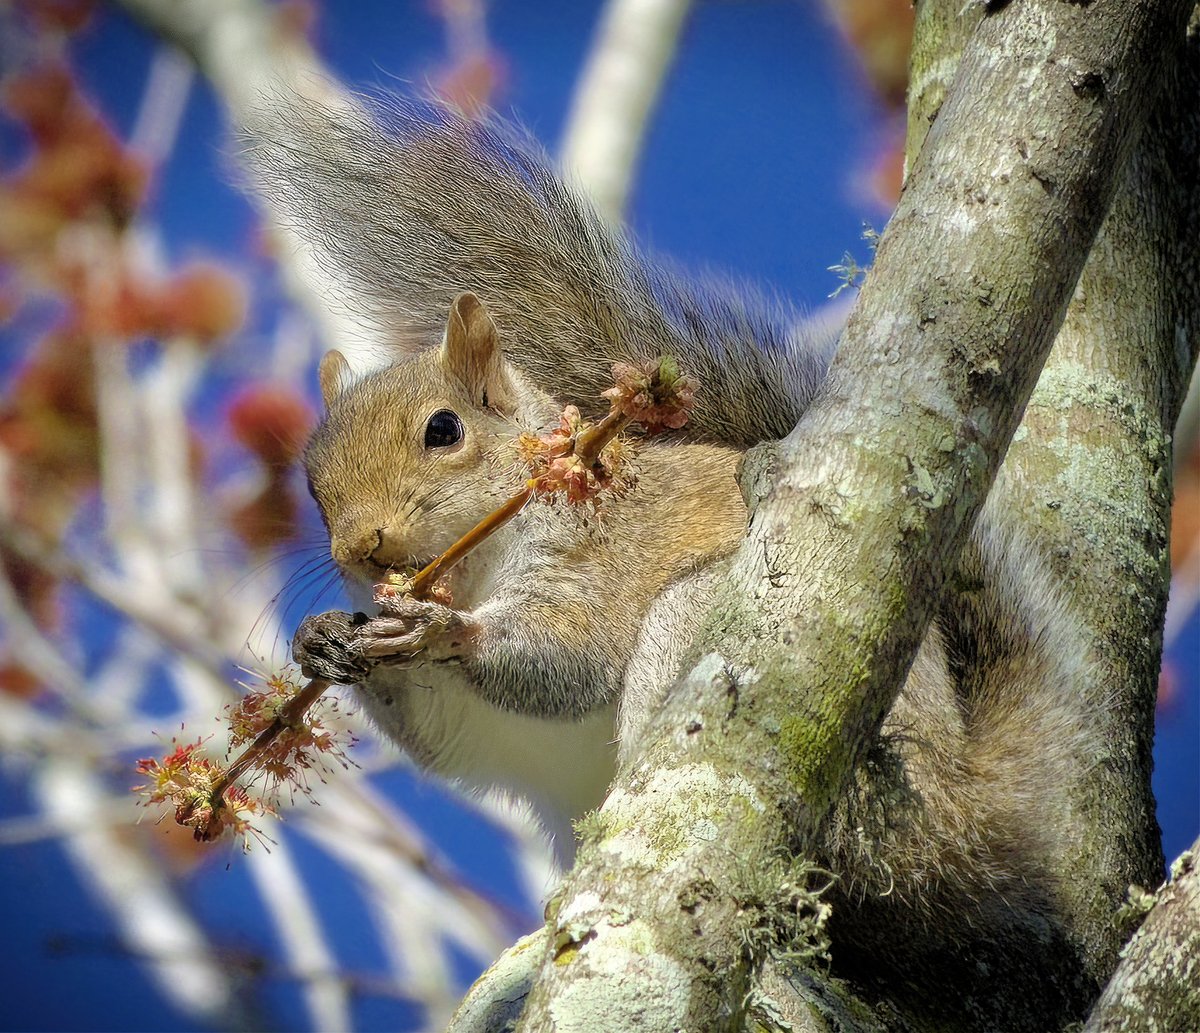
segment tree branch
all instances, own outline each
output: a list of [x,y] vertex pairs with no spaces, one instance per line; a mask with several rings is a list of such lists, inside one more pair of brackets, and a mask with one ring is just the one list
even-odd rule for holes
[[1200,839],[1172,865],[1171,879],[1158,890],[1151,911],[1129,944],[1116,973],[1093,1010],[1084,1033],[1163,1033],[1194,1028],[1200,1012],[1200,981],[1195,978],[1195,965],[1200,953]]
[[1189,3],[1101,0],[1085,6],[1030,0],[987,14],[966,48],[962,69],[926,141],[835,359],[825,395],[778,450],[762,452],[743,478],[752,513],[749,535],[697,650],[698,660],[677,686],[634,770],[625,772],[595,821],[555,909],[542,970],[520,1028],[734,1028],[739,1024],[751,969],[770,945],[805,931],[788,913],[803,898],[786,855],[811,848],[823,817],[892,703],[927,623],[929,607],[984,498],[1031,392],[1114,190],[1116,177],[1159,90],[1158,57],[1182,34]]
[[[1075,800],[1072,840],[1079,846],[1061,873],[1068,898],[1064,903],[1092,974],[1100,984],[1107,979],[1127,931],[1113,914],[1129,883],[1154,885],[1163,866],[1149,783],[1151,734],[1161,653],[1160,636],[1168,582],[1166,571],[1170,502],[1168,454],[1175,416],[1200,344],[1196,322],[1200,301],[1194,247],[1200,228],[1200,138],[1200,49],[1181,35],[1157,57],[1166,87],[1130,160],[1118,176],[1117,191],[1002,472],[1005,502],[1052,565],[1057,583],[1089,633],[1097,677],[1090,698],[1107,754],[1089,769]],[[920,5],[912,60],[907,147],[911,162],[946,94],[968,32],[981,17],[981,7],[965,8],[955,0]],[[1136,591],[1114,592],[1122,584],[1138,586]]]
[[[223,103],[233,128],[246,125],[251,116],[264,120],[291,118],[297,104],[307,99],[324,106],[350,105],[354,102],[303,37],[282,27],[274,9],[260,0],[117,0],[120,6],[152,32],[182,50],[204,74]],[[339,348],[359,369],[386,364],[390,349],[383,330],[369,324],[355,308],[352,289],[316,261],[287,228],[275,226],[282,239],[277,258],[288,290],[313,320],[328,346]]]
[[656,105],[692,0],[607,0],[591,51],[575,89],[562,147],[563,166],[572,172],[603,214],[616,223],[622,218],[635,168],[650,117]]

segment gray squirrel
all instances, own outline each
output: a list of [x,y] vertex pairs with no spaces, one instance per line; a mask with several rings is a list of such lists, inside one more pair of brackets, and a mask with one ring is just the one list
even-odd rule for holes
[[[272,208],[331,270],[353,285],[363,316],[387,331],[396,360],[381,371],[356,375],[335,351],[321,365],[327,412],[306,453],[306,471],[356,606],[369,610],[369,588],[390,569],[430,559],[512,491],[503,448],[518,429],[546,425],[566,401],[585,407],[608,385],[613,361],[669,354],[702,383],[696,413],[684,432],[641,445],[638,489],[607,507],[602,534],[536,508],[486,544],[454,573],[453,604],[417,603],[385,617],[332,613],[306,619],[293,649],[305,671],[352,684],[379,727],[424,767],[474,789],[501,789],[531,804],[565,863],[573,856],[572,822],[601,803],[618,764],[636,754],[639,724],[670,687],[684,650],[744,530],[745,509],[734,478],[745,449],[789,432],[818,391],[835,339],[752,289],[712,280],[696,284],[644,255],[561,178],[535,143],[504,123],[468,121],[434,105],[396,99],[377,108],[307,106],[286,124],[251,126],[250,166]],[[834,872],[833,965],[868,986],[903,970],[914,1008],[930,1010],[929,986],[949,979],[974,986],[1062,949],[1070,934],[1057,919],[1053,860],[1065,854],[1067,788],[1085,767],[1093,725],[1084,705],[1089,668],[1082,637],[1028,544],[1006,523],[998,484],[965,550],[879,742],[829,822],[822,862]],[[1030,1018],[1031,1028],[1076,1018],[1094,987],[1062,986],[1060,1012]],[[1013,960],[995,945],[1014,938],[1029,945],[1028,957]]]

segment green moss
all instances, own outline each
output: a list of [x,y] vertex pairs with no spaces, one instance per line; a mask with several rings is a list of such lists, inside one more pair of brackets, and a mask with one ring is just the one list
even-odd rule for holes
[[612,833],[611,823],[607,816],[603,815],[597,810],[593,809],[582,815],[573,822],[573,828],[578,838],[582,841],[593,843],[600,841]]
[[787,716],[780,723],[779,744],[780,754],[787,776],[797,793],[814,805],[831,801],[836,788],[836,780],[831,777],[833,770],[842,766],[833,762],[840,738],[840,716],[832,708],[815,714]]
[[578,943],[570,943],[557,951],[553,959],[553,963],[557,966],[566,966],[572,963],[578,955],[580,948]]

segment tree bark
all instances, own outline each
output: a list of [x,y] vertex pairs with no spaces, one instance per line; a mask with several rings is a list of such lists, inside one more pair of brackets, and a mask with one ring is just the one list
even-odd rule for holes
[[[1114,199],[1002,471],[1007,503],[1020,517],[1028,536],[1050,560],[1058,584],[1089,631],[1099,679],[1091,695],[1105,748],[1075,801],[1076,856],[1066,865],[1067,906],[1094,979],[1105,982],[1128,931],[1113,905],[1131,883],[1149,887],[1159,881],[1163,862],[1150,785],[1152,729],[1161,653],[1161,628],[1169,582],[1167,545],[1170,517],[1170,440],[1197,352],[1200,276],[1195,242],[1200,239],[1200,50],[1194,33],[1159,53],[1165,89],[1130,160],[1121,171]],[[907,148],[912,161],[945,96],[966,37],[983,9],[927,0],[920,6],[912,61]]]
[[1197,972],[1200,957],[1200,840],[1172,865],[1171,879],[1159,889],[1149,914],[1124,951],[1122,961],[1087,1022],[1084,1033],[1169,1033],[1196,1028],[1200,1012],[1200,979]]
[[810,850],[821,821],[889,708],[922,634],[949,560],[957,554],[1034,387],[1126,158],[1158,93],[1160,58],[1181,38],[1190,2],[1080,4],[1027,0],[992,7],[966,46],[960,71],[926,140],[847,329],[825,391],[789,438],[748,465],[743,483],[751,505],[750,533],[687,671],[653,730],[654,744],[621,779],[600,812],[553,912],[543,966],[520,1029],[731,1029],[740,1027],[754,966],[772,947],[813,933],[804,879],[784,858]]

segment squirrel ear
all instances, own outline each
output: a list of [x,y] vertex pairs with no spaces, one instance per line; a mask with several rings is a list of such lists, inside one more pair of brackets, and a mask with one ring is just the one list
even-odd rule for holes
[[494,408],[509,414],[516,408],[512,380],[499,346],[496,327],[481,300],[471,292],[458,295],[451,306],[440,358],[449,373],[461,382],[476,405],[483,408]]
[[321,358],[318,368],[318,380],[322,397],[327,410],[333,402],[352,381],[353,377],[349,364],[344,355],[336,350],[330,350]]

